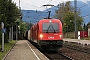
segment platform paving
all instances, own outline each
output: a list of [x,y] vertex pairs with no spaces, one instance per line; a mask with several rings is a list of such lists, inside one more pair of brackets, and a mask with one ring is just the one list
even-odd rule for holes
[[73,39],[68,39],[66,38],[62,40],[70,42],[76,42],[81,44],[85,44],[90,45],[90,40],[85,40]]
[[3,60],[50,60],[44,55],[36,48],[29,42],[26,40],[18,40],[14,47],[13,47],[7,56],[2,59]]

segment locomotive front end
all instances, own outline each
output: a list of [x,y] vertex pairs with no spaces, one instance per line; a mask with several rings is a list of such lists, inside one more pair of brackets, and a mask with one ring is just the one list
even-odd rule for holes
[[42,20],[44,21],[40,24],[39,28],[40,32],[39,30],[38,40],[38,44],[39,44],[41,48],[51,50],[56,50],[60,48],[61,46],[62,48],[63,43],[63,39],[62,26],[62,22],[61,24],[60,20]]

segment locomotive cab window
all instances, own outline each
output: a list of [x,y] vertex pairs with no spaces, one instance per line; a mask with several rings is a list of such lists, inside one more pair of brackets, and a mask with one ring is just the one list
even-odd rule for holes
[[52,32],[59,32],[59,24],[57,23],[43,23],[43,24],[42,28],[43,32],[49,32],[47,33]]

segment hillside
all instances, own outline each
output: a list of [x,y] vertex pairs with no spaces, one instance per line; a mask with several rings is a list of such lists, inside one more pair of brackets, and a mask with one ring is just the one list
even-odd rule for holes
[[[45,11],[41,11],[29,10],[22,10],[23,16],[22,20],[25,22],[30,22],[35,23],[41,19],[46,18],[48,15],[47,11],[46,13],[47,10],[43,10]],[[81,12],[81,13],[80,17],[81,15],[84,19],[84,21],[87,25],[88,22],[90,22],[89,18],[90,20],[90,10],[89,12],[90,8],[90,4],[89,6],[90,1],[87,3],[83,3],[85,2],[78,1],[77,4],[77,10],[78,8]],[[59,9],[57,8],[59,7],[55,6],[49,9],[48,10],[51,10],[51,17],[54,17],[55,15],[55,10]],[[74,1],[71,1],[72,5],[73,7],[74,5]],[[87,17],[86,18],[86,16],[87,16]]]

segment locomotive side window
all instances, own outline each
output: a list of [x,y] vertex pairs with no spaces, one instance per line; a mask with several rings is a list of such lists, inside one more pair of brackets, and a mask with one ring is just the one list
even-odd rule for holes
[[42,28],[43,32],[59,32],[59,24],[57,23],[43,23],[43,28],[42,26],[43,30]]

